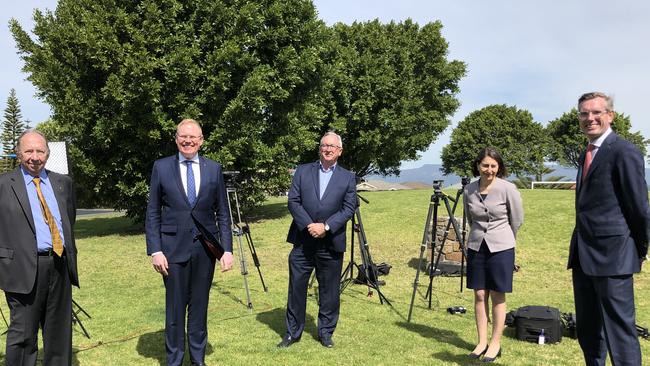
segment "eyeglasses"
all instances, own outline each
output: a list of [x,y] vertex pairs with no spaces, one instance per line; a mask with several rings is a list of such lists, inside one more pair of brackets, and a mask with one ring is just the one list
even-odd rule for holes
[[593,117],[597,118],[609,112],[609,110],[605,110],[603,111],[599,110],[596,110],[592,111],[580,111],[578,114],[579,118],[580,118],[584,119],[589,117],[590,114],[594,116]]
[[325,150],[330,149],[335,150],[340,148],[341,147],[336,145],[330,144],[320,144],[319,146],[321,150]]
[[182,140],[198,141],[198,140],[202,139],[203,136],[199,136],[183,135],[176,135],[177,139]]

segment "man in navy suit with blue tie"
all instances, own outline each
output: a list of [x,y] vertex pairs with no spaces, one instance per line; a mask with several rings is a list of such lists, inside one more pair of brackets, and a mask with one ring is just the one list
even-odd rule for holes
[[589,140],[589,145],[581,157],[581,166],[578,171],[576,194],[576,226],[571,240],[568,267],[572,269],[578,339],[584,355],[586,365],[605,365],[608,350],[613,365],[641,365],[641,353],[635,326],[635,313],[633,283],[633,274],[639,272],[647,254],[650,237],[650,214],[648,208],[648,190],[644,175],[644,162],[642,154],[636,147],[613,132],[610,126],[614,117],[612,98],[598,91],[581,95],[578,104],[580,128]]
[[210,287],[212,283],[216,258],[206,244],[206,240],[223,250],[220,262],[222,272],[231,269],[233,260],[230,216],[221,164],[198,155],[198,151],[203,142],[202,131],[198,121],[186,119],[179,123],[176,134],[176,143],[179,153],[156,161],[152,172],[146,218],[147,254],[151,256],[153,268],[162,275],[166,291],[165,341],[168,365],[182,365],[185,349],[185,320],[187,314],[187,335],[191,365],[203,365],[207,341],[207,313]]
[[333,347],[332,336],[338,322],[340,303],[340,277],[346,244],[346,224],[354,214],[356,199],[356,180],[354,174],[338,165],[337,161],[343,150],[341,137],[333,132],[327,132],[320,141],[320,161],[301,165],[295,171],[288,197],[288,208],[293,218],[286,241],[294,245],[289,257],[289,283],[286,319],[287,332],[277,347],[284,348],[300,340],[305,324],[306,303],[308,283],[311,273],[315,268],[319,289],[318,335],[322,345],[329,348]]

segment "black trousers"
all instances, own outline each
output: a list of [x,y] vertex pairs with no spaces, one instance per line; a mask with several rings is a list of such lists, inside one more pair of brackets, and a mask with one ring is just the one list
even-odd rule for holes
[[324,337],[331,336],[335,329],[339,318],[340,300],[340,278],[343,260],[343,252],[335,252],[324,246],[313,248],[306,248],[302,245],[294,245],[289,257],[289,283],[286,319],[287,333],[293,338],[300,338],[305,326],[305,322],[308,282],[312,272],[315,268],[319,289],[318,337]]
[[43,365],[59,366],[64,365],[71,365],[72,349],[72,291],[65,257],[61,258],[52,256],[38,256],[38,270],[34,287],[29,294],[6,293],[6,298],[10,311],[10,325],[7,333],[6,352],[5,358],[7,366],[31,366],[36,365],[38,352],[38,336],[39,326],[42,330],[44,351]]
[[195,363],[203,363],[207,344],[207,314],[209,298],[209,293],[212,283],[215,265],[215,260],[197,239],[192,244],[192,253],[189,261],[181,263],[169,263],[168,276],[163,277],[166,290],[166,307],[165,338],[167,361],[168,365],[180,366],[183,362],[185,350],[185,321],[187,315],[187,332],[190,360]]
[[635,313],[633,283],[633,275],[595,277],[584,274],[579,265],[574,265],[572,274],[576,312],[576,319],[578,340],[584,355],[586,366],[605,366],[607,353],[608,349],[613,366],[641,366],[641,353],[635,325]]

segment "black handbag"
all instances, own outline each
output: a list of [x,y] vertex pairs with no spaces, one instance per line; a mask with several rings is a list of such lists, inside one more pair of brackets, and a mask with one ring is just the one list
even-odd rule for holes
[[563,325],[559,309],[546,306],[524,306],[512,312],[514,317],[513,322],[516,329],[516,339],[537,343],[542,330],[545,338],[545,343],[556,343],[561,341],[563,332]]

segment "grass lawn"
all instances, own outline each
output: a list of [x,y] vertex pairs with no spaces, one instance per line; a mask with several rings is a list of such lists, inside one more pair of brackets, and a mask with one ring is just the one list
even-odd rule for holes
[[[433,281],[433,308],[429,310],[424,296],[429,278],[421,276],[411,323],[407,318],[425,220],[432,190],[403,191],[362,193],[370,202],[361,208],[370,251],[376,263],[389,262],[393,267],[382,290],[393,306],[381,305],[377,295],[367,297],[367,288],[359,285],[349,285],[342,294],[341,317],[334,338],[336,345],[332,350],[318,344],[316,330],[317,299],[315,286],[309,293],[307,325],[301,341],[286,350],[275,348],[285,331],[284,318],[288,280],[287,258],[291,247],[285,240],[290,221],[285,198],[273,198],[250,216],[252,237],[260,259],[262,274],[270,292],[265,294],[247,248],[245,252],[249,268],[248,282],[254,309],[247,309],[242,275],[238,269],[225,273],[216,273],[211,295],[208,320],[209,342],[206,364],[213,365],[474,365],[466,356],[473,348],[476,340],[473,312],[473,295],[471,290],[459,291],[459,277],[436,277]],[[76,226],[81,288],[74,290],[74,298],[93,318],[80,317],[92,338],[86,339],[76,325],[73,338],[74,365],[164,365],[164,289],[159,275],[154,272],[145,253],[145,242],[142,228],[131,224],[127,218],[107,215],[79,219]],[[516,260],[522,269],[515,274],[514,292],[507,297],[508,309],[527,305],[550,305],[566,312],[574,312],[570,272],[565,269],[570,235],[574,225],[574,191],[542,190],[522,190],[526,219],[519,233]],[[576,340],[565,338],[558,344],[541,346],[516,340],[513,329],[507,329],[502,345],[503,355],[496,364],[511,365],[578,365],[583,363],[581,352]],[[646,327],[650,326],[650,277],[646,268],[635,279],[637,323]],[[467,314],[449,315],[446,307],[459,305],[468,308]],[[650,341],[640,339],[645,362],[650,361]],[[5,337],[0,336],[0,362],[4,363]],[[8,310],[4,301],[0,301],[0,307],[8,317]],[[235,242],[236,256],[240,253]]]

